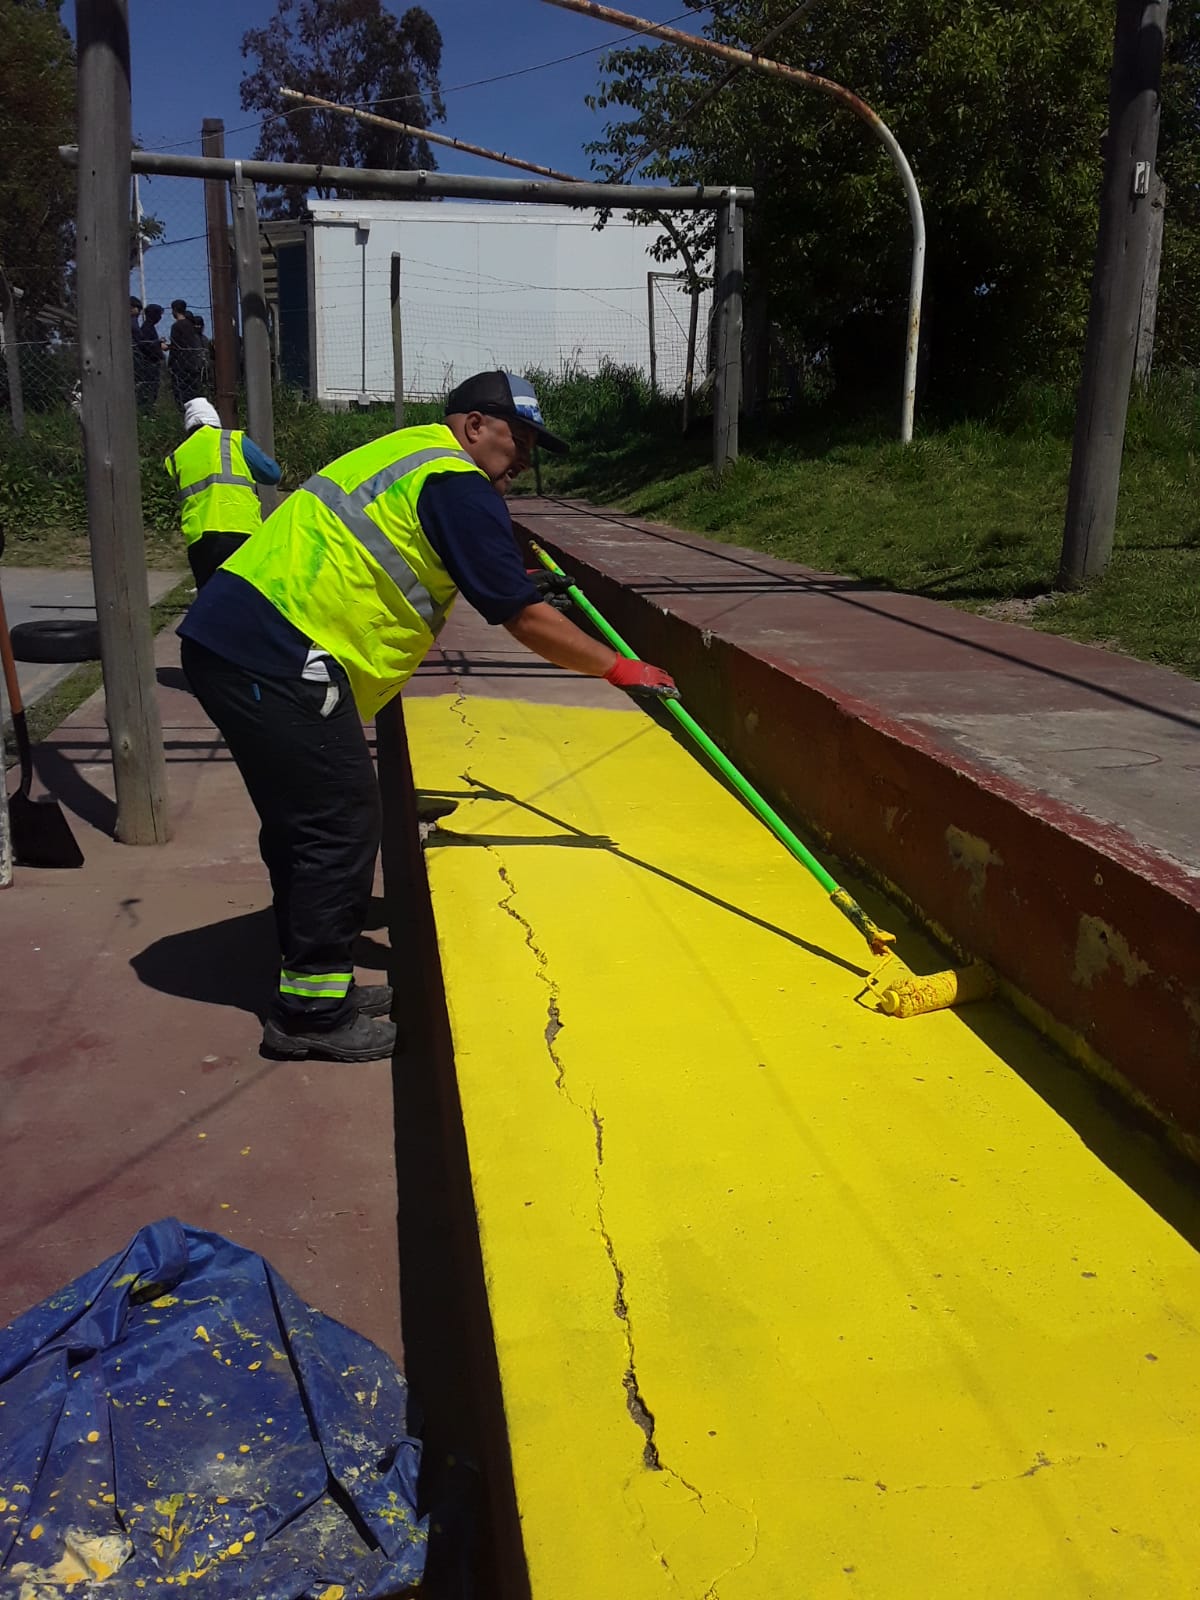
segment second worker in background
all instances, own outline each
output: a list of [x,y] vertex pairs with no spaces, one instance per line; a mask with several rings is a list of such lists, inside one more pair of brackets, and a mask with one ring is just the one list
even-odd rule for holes
[[198,589],[207,583],[222,562],[262,526],[261,507],[255,484],[277,485],[281,477],[280,467],[241,430],[223,428],[217,410],[207,399],[197,398],[187,401],[184,410],[185,438],[163,462],[177,492],[189,563]]

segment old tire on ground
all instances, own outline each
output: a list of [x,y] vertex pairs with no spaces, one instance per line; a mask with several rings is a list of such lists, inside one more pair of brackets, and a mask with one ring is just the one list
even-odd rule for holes
[[98,623],[93,619],[51,619],[16,624],[11,630],[13,653],[17,660],[35,663],[56,663],[79,662],[100,659]]

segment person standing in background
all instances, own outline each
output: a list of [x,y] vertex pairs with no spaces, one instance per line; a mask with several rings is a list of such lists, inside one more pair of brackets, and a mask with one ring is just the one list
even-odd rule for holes
[[203,336],[196,327],[185,301],[178,298],[170,303],[173,319],[168,360],[173,395],[178,408],[182,413],[188,400],[198,397],[203,380]]
[[137,404],[142,409],[152,410],[157,400],[164,356],[158,326],[164,308],[155,304],[145,306],[141,322],[134,330],[134,373]]

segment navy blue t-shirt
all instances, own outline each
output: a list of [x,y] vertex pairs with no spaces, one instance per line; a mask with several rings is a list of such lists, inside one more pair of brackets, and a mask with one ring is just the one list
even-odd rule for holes
[[[542,598],[526,573],[506,503],[485,477],[476,473],[441,472],[427,479],[418,501],[418,514],[424,532],[463,596],[492,625],[502,625]],[[231,571],[219,569],[196,597],[176,632],[249,671],[268,677],[297,677],[302,673],[312,641],[290,623],[255,587]]]

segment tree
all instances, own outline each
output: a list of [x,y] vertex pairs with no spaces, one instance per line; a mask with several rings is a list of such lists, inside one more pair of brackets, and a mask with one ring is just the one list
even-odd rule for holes
[[67,270],[73,247],[74,180],[58,156],[58,147],[74,137],[75,65],[72,43],[60,19],[61,0],[0,0],[0,217],[0,265],[12,286],[23,291],[19,303],[23,338],[40,310],[65,303]]
[[[1113,27],[1112,7],[1085,0],[880,0],[826,0],[770,48],[775,58],[834,79],[860,94],[891,126],[912,162],[924,200],[929,238],[923,347],[929,397],[955,407],[989,405],[1025,377],[1075,376],[1086,321]],[[893,393],[900,371],[911,235],[902,190],[886,154],[863,126],[823,96],[747,72],[674,134],[667,154],[652,158],[642,173],[672,181],[753,184],[758,195],[747,237],[747,296],[769,297],[771,318],[798,357],[856,396]],[[643,45],[609,53],[596,105],[625,111],[592,149],[598,170],[614,174],[640,146],[685,112],[725,67],[681,48]],[[704,27],[710,37],[747,46],[794,8],[794,0],[729,0]],[[1186,112],[1196,127],[1196,76]]]
[[[383,8],[382,0],[278,0],[277,12],[266,28],[249,30],[242,39],[242,56],[258,63],[241,81],[242,108],[267,113],[255,155],[259,159],[386,169],[437,168],[428,142],[319,110],[289,107],[285,116],[278,92],[282,85],[329,100],[369,108],[379,105],[384,113],[421,127],[444,117],[439,78],[442,44],[440,31],[427,10],[413,6],[398,17]],[[300,216],[304,209],[304,190],[294,189],[268,199],[263,209],[276,216]],[[341,194],[334,185],[315,186],[322,198]]]

